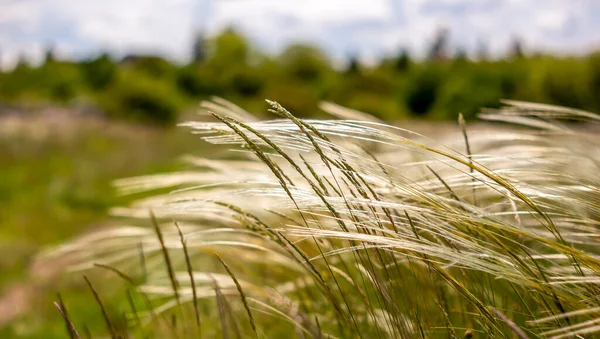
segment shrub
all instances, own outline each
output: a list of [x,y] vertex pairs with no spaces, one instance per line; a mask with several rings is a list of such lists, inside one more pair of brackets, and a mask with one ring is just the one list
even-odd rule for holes
[[196,65],[190,65],[178,71],[176,78],[176,87],[185,95],[193,97],[196,97],[208,95],[215,95],[220,94],[217,88],[206,80],[202,73],[202,68]]
[[543,90],[547,97],[549,103],[559,105],[571,107],[590,108],[587,95],[589,93],[582,79],[587,79],[588,75],[587,68],[581,67],[586,65],[576,63],[569,66],[567,62],[563,62],[565,67],[556,67],[548,70],[543,80]]
[[263,89],[264,83],[262,76],[259,71],[251,68],[247,68],[237,72],[232,75],[231,88],[233,92],[247,98],[255,96]]
[[164,80],[171,76],[174,70],[174,65],[170,63],[166,60],[158,56],[154,56],[150,55],[149,56],[141,55],[130,55],[132,56],[125,57],[121,63],[126,67],[140,73],[144,73],[145,75]]
[[594,109],[600,113],[600,51],[590,57],[589,61],[590,75],[589,84],[590,92],[594,106]]
[[272,83],[265,88],[263,92],[265,96],[275,99],[288,107],[290,111],[303,116],[314,116],[317,112],[317,108],[319,100],[319,94],[317,89],[313,86],[301,82],[293,81],[289,81],[276,84]]
[[97,58],[83,62],[81,66],[85,82],[92,90],[102,90],[106,88],[116,79],[118,72],[118,67],[106,54]]
[[296,44],[288,47],[282,54],[280,58],[281,66],[285,75],[289,76],[296,81],[305,82],[315,82],[321,80],[330,70],[329,60],[327,58],[319,49],[305,45]]
[[21,101],[37,100],[42,101],[49,99],[60,102],[67,102],[79,95],[82,94],[84,87],[82,83],[82,77],[77,64],[69,62],[61,62],[51,61],[37,68],[33,68],[22,65],[9,74],[8,73],[0,83],[0,96],[10,100]]
[[59,102],[66,102],[74,98],[76,94],[76,90],[74,84],[67,81],[59,81],[53,85],[50,89],[50,94],[51,98]]
[[407,89],[405,102],[408,109],[416,116],[422,116],[429,112],[432,109],[436,102],[441,85],[441,76],[434,71],[426,70],[418,73],[410,78],[410,82]]
[[165,82],[136,73],[129,72],[121,75],[117,82],[107,90],[100,99],[101,107],[111,116],[160,123],[171,123],[175,121],[179,112],[182,107],[182,102],[174,88]]
[[435,108],[438,118],[445,119],[458,116],[458,113],[462,113],[467,119],[473,119],[479,111],[481,107],[498,107],[498,98],[503,98],[502,89],[502,78],[488,71],[482,70],[475,70],[470,72],[467,71],[450,77],[446,81],[440,90]]

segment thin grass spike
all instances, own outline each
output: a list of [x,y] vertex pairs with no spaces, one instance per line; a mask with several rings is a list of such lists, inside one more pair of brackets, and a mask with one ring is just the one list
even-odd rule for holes
[[64,303],[60,294],[60,292],[57,296],[58,298],[58,302],[53,302],[54,305],[63,318],[65,322],[67,329],[70,338],[75,338],[79,339],[81,337],[80,336],[74,324],[69,315],[66,307]]
[[218,254],[214,254],[221,263],[227,272],[234,282],[239,293],[243,304],[246,311],[253,331],[256,337],[258,337],[258,333],[257,333],[255,321],[247,301],[246,297],[240,284],[228,265],[224,262]]
[[87,276],[84,275],[84,279],[86,282],[93,295],[96,302],[99,306],[101,310],[103,317],[111,338],[116,339],[118,338],[114,327],[106,309],[102,301],[100,296]]

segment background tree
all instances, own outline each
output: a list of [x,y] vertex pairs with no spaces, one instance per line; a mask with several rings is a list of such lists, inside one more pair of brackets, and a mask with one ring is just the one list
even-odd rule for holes
[[93,90],[102,90],[108,87],[115,79],[118,72],[118,65],[110,59],[109,55],[105,53],[95,58],[83,61],[81,64],[81,68],[84,80],[87,86]]
[[360,62],[357,56],[353,56],[349,58],[349,61],[345,71],[347,75],[348,74],[355,74],[360,73],[361,67]]
[[448,54],[447,48],[448,50],[449,36],[449,31],[444,28],[440,28],[436,33],[433,41],[429,49],[428,59],[432,61],[443,61],[448,59]]
[[325,74],[331,70],[331,65],[329,59],[322,51],[315,47],[302,44],[295,44],[286,48],[279,58],[280,65],[284,74],[296,80],[306,82],[317,81],[321,80]]
[[411,62],[411,61],[408,49],[404,48],[403,47],[400,53],[395,59],[395,67],[397,71],[402,72],[403,72],[409,69]]
[[524,57],[522,41],[518,38],[514,38],[511,43],[508,54],[509,57],[515,59],[519,59]]
[[206,58],[206,40],[204,34],[201,32],[197,32],[194,38],[192,49],[192,61],[193,63],[198,64],[202,63]]
[[[105,110],[109,116],[167,122],[174,121],[173,110],[196,106],[198,101],[214,95],[226,98],[256,112],[265,112],[264,97],[279,101],[296,114],[311,117],[318,113],[318,101],[328,100],[387,119],[394,120],[406,117],[422,117],[454,120],[459,110],[474,117],[480,106],[495,106],[501,98],[559,104],[600,113],[600,59],[597,54],[564,57],[531,53],[524,56],[521,41],[516,38],[506,55],[514,55],[503,59],[488,58],[487,47],[480,41],[478,49],[479,58],[466,58],[466,52],[459,49],[453,56],[448,53],[448,30],[438,30],[424,59],[413,59],[406,48],[398,49],[398,54],[373,65],[361,64],[356,56],[349,57],[347,66],[340,69],[317,47],[305,44],[288,45],[280,55],[265,55],[236,30],[228,29],[207,39],[200,32],[190,44],[193,61],[186,65],[179,65],[158,55],[131,55],[122,62],[115,62],[107,54],[74,62],[56,60],[49,49],[47,61],[38,66],[29,66],[23,55],[16,69],[4,71],[0,77],[0,101],[11,104],[52,102],[63,105],[84,101]],[[128,102],[143,102],[145,108],[133,114],[123,111],[132,107]],[[157,107],[171,107],[159,113]],[[135,84],[138,77],[141,85]]]
[[51,45],[49,45],[46,49],[45,53],[44,62],[46,64],[56,61],[56,59],[54,51],[54,47]]

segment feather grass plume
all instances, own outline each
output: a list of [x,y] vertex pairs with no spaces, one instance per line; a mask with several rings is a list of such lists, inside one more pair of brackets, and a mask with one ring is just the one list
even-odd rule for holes
[[[238,107],[219,99],[203,105],[215,119],[211,122],[192,121],[181,124],[209,144],[226,145],[236,151],[228,158],[215,160],[189,156],[190,171],[118,180],[116,185],[123,194],[171,191],[167,194],[151,194],[128,207],[113,209],[114,214],[124,219],[124,226],[79,237],[44,254],[49,259],[68,253],[80,259],[74,270],[85,270],[97,263],[135,273],[142,248],[148,280],[137,288],[154,299],[154,310],[160,317],[188,310],[190,323],[196,310],[202,309],[203,333],[239,333],[244,336],[275,337],[293,333],[302,338],[340,337],[431,338],[467,333],[472,337],[523,338],[558,338],[600,331],[600,246],[600,138],[597,133],[599,115],[560,107],[510,101],[504,109],[485,111],[480,117],[503,124],[456,126],[455,132],[439,141],[380,121],[365,114],[327,103],[320,106],[340,120],[300,120],[275,102],[269,102],[278,119],[261,122]],[[148,209],[156,215],[159,242],[147,223]],[[143,324],[153,325],[149,316]],[[166,270],[163,258],[170,258]],[[228,263],[225,268],[216,258]]]

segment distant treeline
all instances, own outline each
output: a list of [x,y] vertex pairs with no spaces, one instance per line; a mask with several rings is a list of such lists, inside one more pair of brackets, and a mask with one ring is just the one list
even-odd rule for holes
[[12,71],[0,73],[0,102],[17,105],[48,102],[66,104],[82,103],[101,110],[109,116],[165,123],[174,122],[179,112],[203,99],[215,95],[226,98],[251,111],[265,112],[265,98],[276,100],[298,116],[314,116],[318,114],[317,103],[322,100],[328,100],[390,120],[406,118],[454,119],[460,111],[468,118],[474,116],[482,106],[495,107],[502,98],[533,101],[561,105],[600,112],[600,53],[577,57],[558,57],[540,54],[524,56],[518,43],[512,46],[504,59],[491,60],[481,55],[474,61],[461,53],[447,54],[444,34],[439,35],[432,44],[428,58],[414,60],[407,51],[399,51],[397,56],[382,60],[377,65],[368,67],[353,58],[344,69],[334,68],[330,59],[319,49],[306,45],[291,45],[280,55],[272,57],[256,49],[241,35],[230,29],[211,39],[198,39],[194,45],[194,61],[187,65],[175,65],[158,56],[133,55],[116,62],[107,55],[77,62],[57,61],[50,51],[41,67],[32,67],[21,61]]

